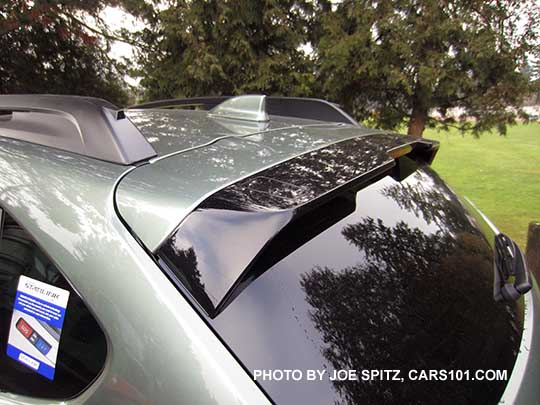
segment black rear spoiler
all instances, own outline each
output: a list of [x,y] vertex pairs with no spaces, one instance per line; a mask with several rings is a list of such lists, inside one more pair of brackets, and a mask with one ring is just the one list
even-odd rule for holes
[[439,142],[391,134],[375,134],[342,141],[301,155],[271,167],[225,187],[211,195],[200,204],[156,251],[159,260],[172,279],[181,284],[211,317],[215,316],[253,280],[277,262],[317,235],[354,211],[356,191],[388,175],[400,181],[416,170],[419,164],[430,164],[438,150]]

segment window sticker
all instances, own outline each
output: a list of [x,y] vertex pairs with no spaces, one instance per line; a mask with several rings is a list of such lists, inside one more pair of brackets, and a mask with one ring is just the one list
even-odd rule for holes
[[53,380],[54,376],[59,343],[69,295],[69,291],[61,289],[43,282],[21,275],[19,279],[14,306],[7,346],[7,355],[49,379]]

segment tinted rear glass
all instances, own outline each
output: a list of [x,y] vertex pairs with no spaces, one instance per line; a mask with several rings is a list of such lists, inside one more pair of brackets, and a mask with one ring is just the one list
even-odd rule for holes
[[520,336],[515,304],[494,303],[492,286],[493,272],[491,248],[474,221],[454,195],[430,168],[423,168],[400,183],[387,177],[357,193],[355,211],[324,231],[266,271],[254,281],[217,317],[208,321],[249,370],[325,370],[328,376],[335,370],[399,370],[405,381],[331,381],[327,378],[317,381],[259,381],[275,402],[281,404],[314,403],[496,403],[504,390],[507,381],[410,381],[407,377],[410,370],[506,370],[510,376],[518,348]]

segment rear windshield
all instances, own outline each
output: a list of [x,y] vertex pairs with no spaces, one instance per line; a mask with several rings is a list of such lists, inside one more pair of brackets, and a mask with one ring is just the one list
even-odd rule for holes
[[[451,191],[433,171],[427,167],[419,170],[400,183],[388,176],[357,193],[355,210],[292,252],[253,281],[216,317],[208,320],[215,330],[276,403],[283,404],[314,403],[496,403],[504,391],[506,380],[471,381],[476,370],[506,370],[506,379],[510,376],[517,352],[520,336],[515,304],[494,303],[492,250],[475,222]],[[331,379],[335,371],[354,370],[358,379]],[[430,370],[439,370],[436,378],[428,381],[415,378]],[[298,370],[303,374],[299,380],[285,378],[286,370]],[[309,369],[323,376],[308,380]]]

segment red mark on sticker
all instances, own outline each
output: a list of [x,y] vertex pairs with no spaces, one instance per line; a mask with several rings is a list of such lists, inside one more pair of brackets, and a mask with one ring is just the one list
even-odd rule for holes
[[27,338],[31,336],[34,331],[32,327],[22,318],[19,318],[19,319],[16,324],[16,328]]

